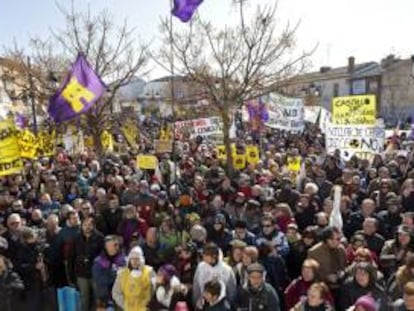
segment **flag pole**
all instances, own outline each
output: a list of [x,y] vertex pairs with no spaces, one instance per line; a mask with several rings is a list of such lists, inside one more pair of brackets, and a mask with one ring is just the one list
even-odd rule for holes
[[[170,83],[170,89],[172,116],[172,158],[174,166],[174,182],[177,183],[177,169],[175,152],[176,148],[175,139],[175,122],[176,118],[175,109],[175,99],[174,70],[174,48],[173,44],[174,40],[173,33],[173,14],[170,14],[169,27],[170,25]],[[170,0],[170,11],[172,11],[174,7],[174,0]],[[171,185],[171,180],[170,183]]]

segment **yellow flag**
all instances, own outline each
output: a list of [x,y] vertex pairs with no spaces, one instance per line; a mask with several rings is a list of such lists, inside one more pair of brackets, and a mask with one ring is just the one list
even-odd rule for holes
[[246,147],[246,159],[247,163],[256,165],[260,160],[259,148],[258,147],[253,145],[250,145]]
[[101,143],[103,148],[107,151],[112,151],[113,149],[113,138],[111,133],[110,133],[106,130],[104,130],[101,134]]
[[301,167],[301,157],[297,156],[294,157],[290,156],[287,159],[287,163],[288,169],[291,173],[292,172],[296,173],[300,171]]
[[39,155],[45,156],[48,157],[53,156],[55,153],[55,147],[56,137],[57,139],[56,130],[51,133],[47,131],[43,131],[38,134],[38,149]]
[[138,129],[136,125],[132,120],[127,120],[121,128],[121,132],[122,132],[126,140],[131,147],[136,148],[137,148],[137,139],[139,134]]
[[22,130],[24,131],[18,131],[17,134],[18,142],[20,150],[21,156],[22,158],[33,159],[37,158],[38,154],[38,146],[39,148],[38,140],[34,134],[29,130],[27,129]]
[[233,167],[238,170],[241,170],[245,168],[246,166],[246,158],[245,154],[233,154]]
[[218,159],[222,160],[223,161],[227,159],[227,157],[225,145],[218,145],[216,148],[217,151],[217,155]]

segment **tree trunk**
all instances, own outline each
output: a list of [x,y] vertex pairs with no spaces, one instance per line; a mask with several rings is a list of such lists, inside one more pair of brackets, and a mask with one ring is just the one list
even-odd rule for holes
[[227,173],[228,175],[232,174],[233,170],[233,160],[231,146],[230,134],[231,122],[228,111],[227,109],[223,109],[222,111],[223,131],[223,141],[225,148],[227,157],[226,160],[226,167]]
[[98,156],[102,156],[103,154],[103,147],[101,142],[101,138],[102,128],[103,123],[99,122],[99,118],[98,118],[94,115],[90,114],[87,118],[88,124],[89,127],[93,138],[93,140],[95,151]]

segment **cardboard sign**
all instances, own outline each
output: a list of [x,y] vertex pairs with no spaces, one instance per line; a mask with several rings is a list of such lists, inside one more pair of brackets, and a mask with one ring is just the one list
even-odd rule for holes
[[329,154],[333,154],[338,148],[341,152],[341,156],[345,159],[349,159],[354,155],[365,158],[367,154],[376,154],[384,151],[385,133],[384,127],[379,126],[357,125],[342,125],[330,124],[327,129],[326,136],[326,149]]
[[158,165],[158,161],[156,157],[152,155],[138,155],[136,160],[138,168],[143,169],[155,170],[156,169]]
[[172,140],[154,140],[154,147],[157,154],[167,153],[171,153],[173,149],[173,144]]
[[359,96],[354,96],[338,97],[333,99],[332,104],[332,123],[336,124],[351,125],[376,125],[376,99],[375,95],[361,95]]

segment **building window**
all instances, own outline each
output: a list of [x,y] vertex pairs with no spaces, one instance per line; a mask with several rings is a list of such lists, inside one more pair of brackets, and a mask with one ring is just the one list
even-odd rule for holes
[[338,97],[339,95],[339,85],[338,83],[334,83],[333,88],[333,97]]

